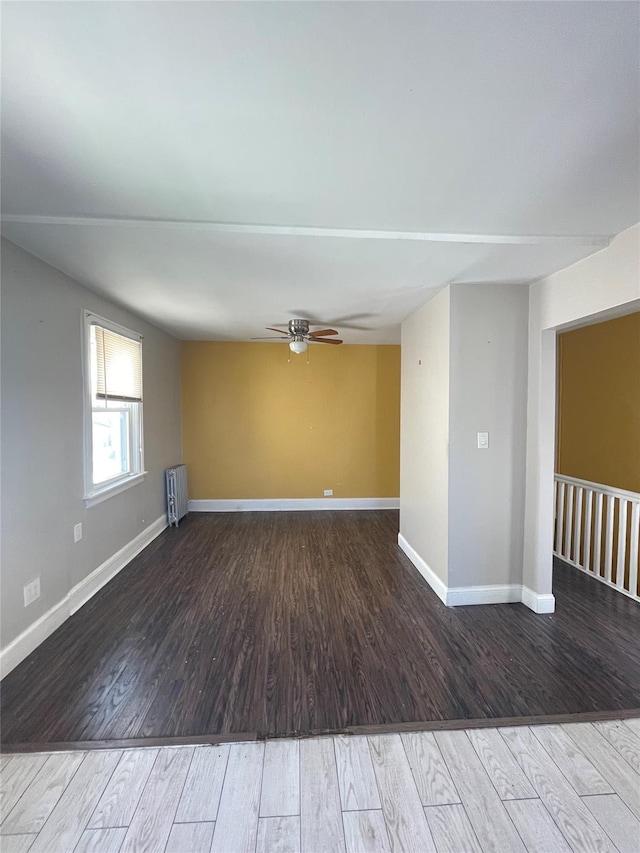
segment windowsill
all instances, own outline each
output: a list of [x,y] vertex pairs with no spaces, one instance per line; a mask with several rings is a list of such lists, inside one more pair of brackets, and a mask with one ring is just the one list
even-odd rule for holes
[[98,492],[95,492],[88,496],[85,496],[84,501],[85,507],[89,508],[98,504],[127,490],[143,481],[147,472],[143,471]]

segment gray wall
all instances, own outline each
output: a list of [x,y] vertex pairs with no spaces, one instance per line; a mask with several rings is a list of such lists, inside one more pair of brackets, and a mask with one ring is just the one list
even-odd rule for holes
[[[528,289],[513,285],[455,284],[445,288],[402,324],[400,533],[448,589],[472,586],[520,584],[522,576],[526,440]],[[478,431],[490,432],[490,449],[477,450]]]
[[[164,514],[164,468],[181,460],[179,342],[168,334],[98,296],[5,239],[2,243],[2,445],[1,644],[3,648],[60,600],[85,577]],[[145,482],[86,510],[83,500],[83,443],[82,312],[86,308],[143,334]],[[23,605],[23,585],[40,575],[42,597],[27,608]],[[83,523],[83,540],[74,545],[73,525]]]
[[449,416],[450,330],[450,288],[446,288],[402,323],[400,495],[400,533],[446,586],[448,570]]
[[[521,583],[524,525],[527,382],[528,288],[511,285],[458,284],[451,287],[450,419],[449,424],[449,587]],[[477,450],[477,431],[489,431],[489,450]]]

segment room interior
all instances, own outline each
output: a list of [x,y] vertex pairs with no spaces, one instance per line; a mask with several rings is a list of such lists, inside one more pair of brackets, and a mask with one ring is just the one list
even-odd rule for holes
[[[635,850],[640,829],[640,450],[640,6],[626,2],[474,3],[3,2],[1,40],[1,300],[0,845],[10,853],[270,853],[299,850],[305,853]],[[166,470],[185,465],[188,489],[174,525]]]
[[[7,4],[3,112],[3,324],[4,464],[2,661],[7,673],[165,527],[164,468],[185,461],[193,510],[320,507],[400,509],[399,545],[445,604],[523,602],[537,613],[552,612],[553,498],[550,494],[555,426],[555,332],[638,309],[638,301],[637,150],[632,137],[637,79],[628,74],[606,105],[620,141],[603,156],[597,177],[609,196],[591,190],[589,205],[578,201],[590,185],[584,173],[573,174],[574,188],[507,219],[505,199],[493,196],[473,222],[454,213],[435,219],[433,201],[395,218],[383,185],[384,209],[357,215],[355,194],[327,220],[327,196],[312,217],[301,208],[286,228],[274,224],[285,212],[249,207],[243,217],[212,195],[208,210],[200,200],[169,207],[170,180],[185,177],[176,159],[174,177],[159,182],[163,195],[144,194],[142,182],[156,180],[157,158],[143,170],[138,149],[119,146],[114,132],[138,99],[166,98],[180,118],[179,87],[160,89],[170,67],[147,44],[145,58],[158,80],[129,73],[139,86],[123,101],[116,84],[99,79],[111,66],[95,61],[94,50],[107,51],[117,35],[103,36],[116,12],[104,5],[92,10]],[[144,335],[144,482],[94,507],[82,496],[82,428],[78,314],[85,308]],[[282,65],[271,63],[273,45],[265,30],[254,60],[265,71],[265,94],[278,92],[281,70],[296,60],[301,38],[338,20],[356,27],[371,11],[263,8],[250,13],[228,5],[221,11],[189,8],[172,37],[181,46],[202,14],[218,38],[246,36],[248,23],[262,16],[266,27],[286,26],[300,38],[281,44]],[[312,342],[305,354],[292,354],[283,342],[252,341],[286,325],[290,313],[335,326],[347,345],[324,348]],[[598,88],[638,64],[636,45],[603,54],[602,67],[594,67],[585,49],[574,51],[575,79]],[[112,179],[125,181],[137,161],[139,181],[108,202],[105,179],[72,152],[100,132],[103,158],[112,146]],[[473,34],[435,8],[388,10],[400,35],[413,22],[456,33],[470,50]],[[132,29],[117,73],[125,75],[142,24],[156,26],[159,46],[172,16],[157,6],[126,10]],[[574,19],[587,37],[621,39],[620,24],[630,7],[596,8]],[[89,125],[81,93],[47,75],[54,65],[71,82],[88,69],[109,96]],[[530,117],[549,114],[549,98],[532,72],[522,73],[517,90],[502,82],[504,98],[528,93]],[[335,89],[338,73],[317,80],[308,62],[304,78],[318,87],[317,115],[337,117],[321,100]],[[39,108],[38,94],[69,114],[70,121],[45,134],[49,113]],[[568,146],[576,116],[569,110],[564,138],[557,127],[544,150],[555,157],[561,140]],[[87,24],[94,36],[72,60],[63,47]],[[231,75],[229,95],[250,112],[255,96]],[[191,69],[238,61],[233,53],[208,60],[197,43]],[[23,586],[41,573],[41,597],[27,608],[22,606]],[[39,74],[24,78],[25,44],[42,58]],[[474,11],[497,32],[511,24],[495,11]],[[398,103],[381,95],[378,111],[362,121],[370,127]],[[495,83],[511,54],[507,48],[486,70]],[[572,83],[554,78],[556,99],[569,98]],[[373,33],[360,58],[365,68],[380,39]],[[549,18],[530,8],[530,24],[547,30]],[[195,162],[205,154],[204,137],[186,149]],[[489,433],[488,452],[477,451],[475,430]],[[405,61],[395,68],[396,84],[412,76]],[[275,142],[282,129],[258,117]],[[311,184],[295,197],[314,204]],[[557,7],[558,23],[573,21],[566,8]],[[428,125],[421,130],[423,140],[440,140]],[[68,532],[82,523],[82,540],[76,543]],[[565,220],[561,206],[572,203],[573,215]],[[582,121],[604,122],[584,109]],[[217,141],[222,156],[233,137]],[[518,122],[505,106],[503,122]],[[292,99],[290,121],[301,118]],[[494,155],[494,169],[507,167]]]
[[[625,3],[479,4],[2,3],[2,543],[0,647],[3,752],[120,749],[208,745],[325,735],[382,736],[485,726],[584,725],[640,717],[638,536],[640,509],[640,352],[640,64],[638,6]],[[87,492],[87,315],[141,338],[143,467],[109,492]],[[165,469],[186,464],[190,514],[168,528]],[[295,317],[324,332],[299,353],[290,350],[286,324]]]

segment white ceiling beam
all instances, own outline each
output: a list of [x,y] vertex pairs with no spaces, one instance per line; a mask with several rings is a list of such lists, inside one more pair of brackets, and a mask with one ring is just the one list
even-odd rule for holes
[[256,235],[317,237],[364,240],[388,240],[467,244],[580,246],[604,248],[609,245],[612,236],[596,235],[517,235],[471,234],[406,231],[324,228],[314,227],[232,223],[191,220],[166,220],[135,218],[115,218],[81,217],[4,214],[1,218],[2,223],[14,223],[30,225],[47,225],[77,227],[88,226],[153,229],[158,230],[189,230]]

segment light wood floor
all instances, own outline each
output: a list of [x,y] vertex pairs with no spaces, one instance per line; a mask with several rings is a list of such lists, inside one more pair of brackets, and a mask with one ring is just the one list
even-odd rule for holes
[[449,853],[494,853],[637,852],[640,848],[640,718],[622,721],[361,736],[338,736],[309,739],[286,739],[205,746],[20,754],[2,757],[0,850],[4,853],[90,853],[249,853],[299,851],[312,853],[402,851]]

